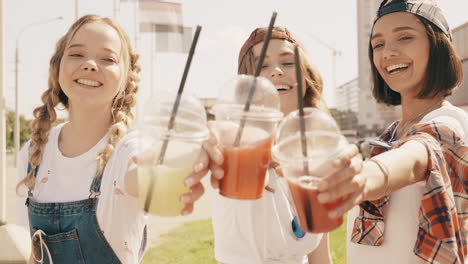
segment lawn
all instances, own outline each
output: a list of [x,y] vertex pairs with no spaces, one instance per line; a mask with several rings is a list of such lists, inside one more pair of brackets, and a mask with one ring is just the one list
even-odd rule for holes
[[[213,246],[213,234],[211,226],[211,220],[203,220],[186,223],[163,236],[163,242],[157,247],[149,249],[145,255],[142,263],[145,264],[155,263],[160,264],[215,264]],[[345,241],[346,231],[346,223],[345,220],[341,227],[330,234],[330,246],[334,264],[344,264],[346,261],[346,245]]]

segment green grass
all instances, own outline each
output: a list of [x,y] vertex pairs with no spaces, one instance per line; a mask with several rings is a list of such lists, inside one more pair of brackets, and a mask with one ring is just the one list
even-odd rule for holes
[[330,233],[330,248],[333,261],[334,264],[345,264],[346,262],[346,214],[343,218],[343,223],[339,228],[335,230]]
[[170,232],[162,236],[163,242],[158,246],[149,250],[145,255],[142,262],[144,264],[154,263],[161,264],[215,264],[214,255],[213,234],[211,224],[211,220],[202,220],[185,223],[181,226],[174,229]]
[[[185,223],[181,226],[174,229],[167,234],[162,236],[163,242],[156,247],[148,250],[143,259],[142,263],[145,264],[155,263],[160,264],[215,264],[213,242],[213,234],[211,224],[211,220],[202,220]],[[343,223],[340,228],[330,233],[330,244],[332,256],[334,264],[344,264],[346,261],[346,223]]]

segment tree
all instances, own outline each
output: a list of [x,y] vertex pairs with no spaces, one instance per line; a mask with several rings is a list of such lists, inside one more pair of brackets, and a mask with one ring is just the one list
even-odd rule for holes
[[[6,144],[7,149],[12,150],[14,147],[14,130],[15,116],[15,112],[10,110],[7,110],[6,117],[7,115],[6,122],[6,138],[7,146]],[[20,126],[20,146],[21,146],[29,139],[31,135],[30,128],[31,124],[31,120],[28,120],[22,115],[19,116]]]
[[[14,150],[14,130],[15,116],[15,112],[7,109],[6,114],[6,140],[7,144],[6,146],[8,150]],[[21,114],[19,118],[20,124],[20,147],[31,138],[31,126],[32,120],[28,120]],[[52,125],[53,127],[57,125],[66,121],[66,119],[62,119],[58,118]]]
[[357,130],[358,128],[358,121],[357,114],[351,110],[339,110],[335,108],[329,108],[330,114],[331,114],[338,124],[341,130]]

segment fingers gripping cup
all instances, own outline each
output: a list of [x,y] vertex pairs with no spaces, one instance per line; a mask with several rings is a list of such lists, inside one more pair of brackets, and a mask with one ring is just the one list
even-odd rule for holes
[[[272,150],[274,159],[279,163],[286,178],[291,192],[301,228],[307,232],[316,233],[328,232],[337,228],[342,224],[343,218],[332,219],[328,217],[328,211],[338,206],[343,201],[339,200],[326,204],[321,204],[317,198],[318,193],[317,186],[318,181],[322,178],[330,175],[336,171],[332,166],[332,162],[341,151],[346,147],[347,143],[345,137],[341,135],[338,126],[332,117],[326,113],[316,108],[304,108],[305,137],[307,152],[307,157],[303,157],[301,137],[299,131],[300,127],[298,111],[292,112],[283,120],[279,126],[276,138],[276,144]],[[306,174],[304,168],[308,168],[308,174]]]
[[[270,161],[273,135],[278,122],[283,116],[280,111],[279,96],[273,84],[266,78],[240,75],[225,85],[213,109],[215,116],[215,123],[214,130],[221,146],[224,157],[223,167],[224,171],[224,176],[220,182],[220,194],[226,197],[244,200],[253,200],[261,198],[267,169]],[[257,85],[252,99],[249,111],[244,111],[244,106],[247,100],[252,85]],[[242,121],[243,125],[240,140],[236,140]]]
[[[154,180],[152,199],[150,200],[149,213],[160,216],[178,216],[185,205],[179,200],[182,194],[189,192],[189,188],[185,186],[184,179],[192,173],[193,167],[201,151],[202,142],[210,137],[206,124],[206,113],[204,107],[197,99],[184,95],[181,100],[173,129],[167,131],[175,96],[164,97],[148,102],[142,112],[142,118],[138,121],[141,133],[140,142],[140,154],[138,165],[138,180],[140,204],[143,209],[150,186],[151,176]],[[165,139],[167,142],[167,146],[162,164],[158,161]]]

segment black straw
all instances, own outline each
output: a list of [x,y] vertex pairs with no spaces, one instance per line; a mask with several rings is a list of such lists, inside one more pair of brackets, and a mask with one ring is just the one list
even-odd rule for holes
[[[252,99],[256,89],[257,84],[256,79],[260,74],[266,54],[267,49],[270,41],[273,28],[276,18],[278,12],[273,12],[267,32],[265,38],[260,55],[257,66],[254,76],[254,80],[252,83],[247,100],[244,107],[244,113],[249,111]],[[240,124],[233,146],[235,147],[239,146],[244,127],[246,122],[246,118],[245,113],[240,120]]]
[[307,151],[307,141],[305,133],[304,107],[303,97],[302,76],[298,45],[296,45],[294,49],[294,56],[296,76],[297,86],[297,94],[299,110],[299,118],[300,128],[301,144],[303,157],[305,158],[304,163],[304,167],[303,169],[304,175],[309,175],[309,170],[307,156],[308,156]]
[[[201,26],[197,25],[195,33],[190,49],[181,81],[179,87],[176,99],[173,106],[167,130],[168,134],[164,139],[158,159],[157,163],[158,165],[163,164],[165,155],[169,141],[169,133],[174,127],[174,123],[178,110],[181,98],[184,88],[187,77],[198,40],[201,30]],[[155,177],[151,177],[150,180],[149,190],[147,194],[144,207],[144,211],[148,213],[153,193],[153,189],[154,185]]]

